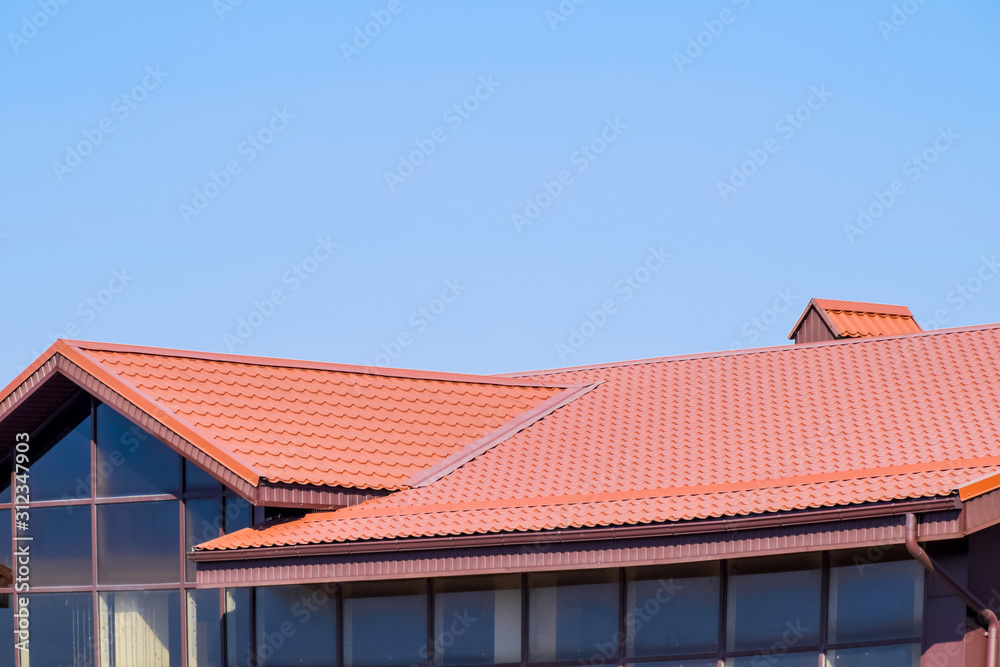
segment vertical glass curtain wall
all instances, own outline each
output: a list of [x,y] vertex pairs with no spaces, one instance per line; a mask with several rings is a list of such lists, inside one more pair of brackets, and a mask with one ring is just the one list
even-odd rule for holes
[[654,567],[362,583],[265,587],[255,589],[254,619],[242,621],[253,628],[255,662],[237,663],[259,667],[328,666],[347,667],[518,665],[633,665],[637,667],[716,667],[720,659],[729,667],[815,667],[822,657],[830,667],[917,667],[920,663],[924,588],[924,569],[899,551],[885,553],[873,561],[855,553],[816,554]]
[[[20,655],[19,667],[66,665],[77,667],[182,667],[187,624],[200,620],[187,615],[188,593],[194,594],[194,571],[184,555],[192,545],[250,524],[249,504],[227,492],[215,480],[111,408],[83,394],[62,408],[31,438],[28,452],[30,500],[26,525],[14,523],[9,486],[0,495],[0,539],[12,546],[12,535],[29,538],[30,552],[30,653]],[[12,630],[0,634],[0,667],[15,666],[12,577],[0,581],[0,620]],[[9,572],[13,562],[13,548],[0,550],[0,572]],[[214,596],[220,610],[224,591],[198,591],[203,598]],[[219,621],[225,616],[218,612],[214,619],[216,641],[220,640]],[[10,474],[10,458],[2,464]],[[222,664],[221,646],[218,659],[213,664]]]

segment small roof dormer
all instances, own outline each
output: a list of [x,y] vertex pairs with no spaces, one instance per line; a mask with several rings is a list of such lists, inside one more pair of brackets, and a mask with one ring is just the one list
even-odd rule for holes
[[909,309],[905,306],[821,299],[812,299],[787,337],[797,344],[820,342],[851,338],[876,337],[916,333],[922,330]]

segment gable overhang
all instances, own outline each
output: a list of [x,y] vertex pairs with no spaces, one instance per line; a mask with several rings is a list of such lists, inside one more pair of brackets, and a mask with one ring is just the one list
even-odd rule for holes
[[197,433],[193,426],[181,417],[163,408],[150,397],[126,381],[112,376],[84,351],[59,341],[9,384],[0,397],[0,457],[5,456],[15,441],[14,434],[21,431],[35,432],[44,424],[44,420],[78,393],[84,391],[108,405],[186,459],[197,465],[225,486],[254,505],[294,507],[312,509],[339,509],[384,495],[387,491],[269,482],[247,461],[222,449]]

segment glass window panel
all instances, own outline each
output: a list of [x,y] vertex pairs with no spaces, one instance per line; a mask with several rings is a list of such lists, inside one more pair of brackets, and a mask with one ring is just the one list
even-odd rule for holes
[[716,562],[665,568],[645,568],[628,571],[626,629],[628,640],[628,654],[636,656],[681,655],[715,652],[718,647],[720,600],[719,566]]
[[189,667],[222,667],[222,617],[220,613],[220,591],[216,589],[188,590],[187,607],[187,646]]
[[99,505],[97,509],[98,525],[98,580],[102,584],[178,583],[180,573],[179,503],[175,501],[148,502]]
[[230,533],[250,526],[252,522],[251,510],[251,506],[245,499],[237,497],[225,497],[225,532]]
[[181,666],[180,591],[129,591],[100,593],[100,636],[102,660],[102,667],[176,667]]
[[4,588],[11,587],[13,575],[12,570],[12,551],[13,553],[11,526],[11,514],[10,510],[4,510],[0,512],[0,588]]
[[197,494],[217,493],[221,494],[222,488],[221,483],[198,466],[190,461],[184,460],[185,476],[185,489],[186,493],[199,493]]
[[12,459],[9,457],[0,462],[0,503],[11,503],[11,473]]
[[901,645],[837,650],[828,652],[828,661],[831,667],[919,667],[921,655],[920,644],[905,644]]
[[436,663],[443,665],[464,665],[520,662],[521,612],[521,596],[520,575],[506,575],[497,577],[443,578],[435,581],[435,649]]
[[819,662],[819,655],[815,652],[793,653],[762,653],[757,655],[731,658],[726,662],[727,667],[815,667]]
[[839,643],[878,640],[914,638],[921,636],[922,624],[924,569],[913,559],[873,561],[864,556],[847,554],[835,554],[831,563],[830,600],[830,641]]
[[[31,667],[94,667],[93,612],[93,599],[91,593],[29,594],[30,632],[28,655]],[[22,665],[26,662],[22,653]]]
[[103,403],[97,410],[97,496],[102,497],[167,494],[178,494],[180,485],[181,457],[154,437]]
[[69,409],[66,416],[69,423],[60,428],[49,429],[34,442],[29,453],[30,461],[30,493],[32,501],[89,498],[91,494],[91,420],[89,416],[89,402]]
[[815,554],[783,558],[752,559],[731,561],[728,585],[729,598],[727,612],[727,645],[730,650],[770,649],[777,644],[786,649],[819,644],[821,585],[820,555]]
[[531,661],[578,660],[594,661],[617,655],[619,594],[618,570],[593,572],[567,572],[529,575],[528,617],[529,621],[529,655]]
[[[12,593],[0,594],[0,626],[7,629],[0,634],[0,667],[14,667],[15,647],[16,638],[14,629],[14,606],[17,600]],[[30,617],[30,601],[29,603],[29,619]]]
[[40,508],[30,509],[27,531],[18,530],[16,534],[34,538],[24,542],[30,548],[30,583],[31,587],[74,585],[90,585],[92,578],[91,539],[91,526],[90,505]]
[[346,667],[385,667],[399,665],[427,665],[427,614],[426,581],[417,581],[353,584],[345,586],[344,607],[344,657]]
[[252,640],[253,631],[251,618],[252,614],[251,588],[230,588],[225,590],[225,614],[227,667],[241,667],[253,665]]
[[[185,523],[185,551],[190,553],[194,546],[215,538],[219,537],[221,524],[220,512],[222,498],[190,499],[184,502],[186,512]],[[185,558],[186,580],[191,582],[196,580],[196,564]]]
[[[270,586],[256,588],[257,655],[259,667],[326,667],[336,663],[336,615],[335,586],[331,584],[321,585]],[[381,630],[383,636],[393,635],[394,628],[387,619]]]

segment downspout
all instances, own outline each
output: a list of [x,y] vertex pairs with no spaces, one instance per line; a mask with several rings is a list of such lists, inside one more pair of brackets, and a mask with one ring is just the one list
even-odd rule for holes
[[940,580],[971,609],[988,622],[988,641],[986,667],[998,667],[998,638],[1000,638],[1000,620],[994,612],[980,601],[973,594],[954,579],[945,571],[939,568],[923,549],[917,543],[917,516],[910,512],[906,517],[905,545],[908,551],[926,570]]

